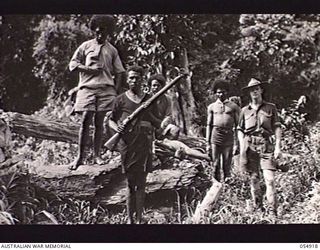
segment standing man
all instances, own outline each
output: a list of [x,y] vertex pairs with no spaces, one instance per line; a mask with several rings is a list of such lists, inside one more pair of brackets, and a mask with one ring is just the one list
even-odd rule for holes
[[[252,78],[247,87],[243,88],[244,91],[250,95],[251,102],[241,110],[238,128],[238,135],[240,146],[240,165],[242,169],[250,174],[251,193],[255,208],[259,209],[263,209],[262,202],[262,195],[260,187],[260,169],[262,171],[266,186],[266,196],[269,206],[269,212],[276,216],[277,214],[277,207],[275,183],[276,159],[281,158],[281,130],[279,118],[277,112],[276,106],[263,100],[263,91],[262,84],[259,80]],[[272,135],[275,135],[275,146],[273,142]]]
[[136,214],[136,223],[140,224],[141,222],[145,197],[146,177],[152,166],[152,147],[154,127],[160,128],[161,120],[156,118],[153,114],[157,111],[156,108],[157,106],[153,104],[146,110],[126,128],[121,122],[134,111],[146,100],[150,97],[149,95],[144,92],[142,88],[143,78],[143,68],[136,66],[132,66],[127,71],[127,81],[129,88],[129,90],[118,96],[115,100],[113,109],[110,120],[110,126],[123,135],[118,144],[118,148],[121,154],[122,170],[126,177],[128,187],[127,200],[128,224],[134,223],[134,214]]
[[233,153],[237,150],[237,141],[236,136],[233,131],[236,129],[240,111],[240,108],[233,102],[228,100],[229,83],[224,80],[217,80],[214,84],[213,90],[217,98],[217,100],[208,106],[206,137],[207,145],[207,153],[212,157],[215,178],[219,181],[221,180],[220,167],[220,159],[222,156],[222,167],[224,175],[224,181],[226,182],[230,181],[231,173],[231,165]]
[[74,162],[69,167],[70,170],[76,170],[83,162],[85,148],[89,135],[90,125],[94,119],[94,133],[93,144],[94,162],[101,165],[103,161],[100,157],[100,150],[102,142],[103,128],[104,130],[103,122],[107,111],[111,111],[113,102],[117,94],[121,91],[122,85],[122,80],[125,72],[116,48],[108,42],[107,38],[111,36],[114,30],[115,21],[112,15],[95,15],[91,18],[90,27],[95,34],[95,38],[82,43],[75,52],[70,62],[69,67],[70,71],[75,71],[79,72],[79,88],[76,99],[75,108],[75,112],[82,112],[82,120],[79,135],[79,144],[78,155]]

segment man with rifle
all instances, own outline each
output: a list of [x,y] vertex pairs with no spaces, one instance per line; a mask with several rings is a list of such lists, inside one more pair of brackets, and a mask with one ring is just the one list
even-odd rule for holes
[[[141,223],[145,197],[146,177],[152,166],[152,145],[154,128],[161,128],[161,120],[152,114],[157,112],[157,107],[154,96],[151,97],[143,91],[142,86],[144,73],[142,68],[138,66],[133,66],[127,69],[127,82],[129,90],[118,96],[115,100],[109,123],[111,127],[115,129],[118,133],[116,138],[121,138],[116,142],[121,155],[122,167],[122,171],[125,175],[127,180],[128,190],[126,205],[127,205],[128,219],[127,223],[130,224],[134,223],[134,213],[136,213],[136,223],[139,224]],[[110,146],[112,140],[115,141],[113,136],[105,145],[111,149],[115,145]],[[167,90],[163,89],[159,93],[158,97]],[[174,86],[172,81],[171,86]]]

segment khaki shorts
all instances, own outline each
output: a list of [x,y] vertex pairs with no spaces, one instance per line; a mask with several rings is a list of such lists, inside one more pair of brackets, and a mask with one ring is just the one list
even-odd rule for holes
[[277,170],[276,165],[277,167],[276,161],[274,158],[274,157],[273,153],[258,153],[249,149],[248,148],[247,155],[247,163],[243,165],[243,170],[247,171],[248,172],[259,172],[259,165],[262,170]]
[[112,86],[107,86],[102,88],[96,89],[92,89],[84,88],[78,91],[77,94],[75,106],[75,111],[77,112],[88,111],[111,111],[112,109],[113,103],[116,96],[116,91],[114,87]]
[[277,170],[277,163],[274,157],[273,150],[274,152],[274,146],[270,143],[266,143],[265,146],[248,142],[248,137],[245,137],[246,151],[245,156],[240,156],[240,165],[243,171],[250,172],[259,172],[259,167],[263,170]]

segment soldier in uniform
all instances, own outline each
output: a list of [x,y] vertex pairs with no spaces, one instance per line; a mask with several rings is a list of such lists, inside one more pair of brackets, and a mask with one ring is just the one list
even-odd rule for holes
[[[240,165],[242,169],[250,174],[251,193],[255,208],[264,210],[262,203],[262,195],[260,187],[260,170],[262,170],[263,175],[266,186],[266,196],[268,203],[268,211],[275,216],[277,213],[277,207],[275,183],[276,159],[281,157],[280,140],[281,142],[281,129],[276,107],[274,104],[264,101],[263,96],[263,84],[259,80],[252,78],[248,84],[243,90],[250,95],[251,102],[246,106],[242,108],[240,115],[238,129],[238,135],[240,147]],[[275,135],[275,142],[274,144],[273,135]]]
[[219,182],[221,178],[220,169],[220,158],[222,158],[222,165],[224,176],[224,182],[229,182],[231,175],[231,164],[233,153],[235,153],[237,146],[237,138],[234,132],[237,126],[237,122],[239,117],[240,109],[235,103],[227,99],[229,88],[229,83],[224,80],[217,80],[214,84],[213,90],[217,98],[217,100],[208,106],[206,137],[207,145],[207,153],[212,157],[213,165],[215,171],[214,176]]

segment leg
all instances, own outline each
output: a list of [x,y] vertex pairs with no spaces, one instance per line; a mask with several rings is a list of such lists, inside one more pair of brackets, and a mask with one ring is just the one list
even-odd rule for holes
[[101,165],[102,163],[103,165],[103,161],[100,157],[100,152],[102,141],[104,127],[103,125],[106,112],[102,111],[100,111],[95,113],[94,121],[95,129],[93,142],[94,152],[94,162]]
[[257,210],[257,208],[262,208],[262,194],[260,186],[260,183],[259,172],[251,172],[250,175],[250,181],[251,193],[254,204],[254,206]]
[[128,217],[127,224],[134,224],[134,218],[133,218],[135,210],[136,204],[136,188],[132,180],[132,176],[131,174],[127,174],[127,197],[126,204]]
[[82,163],[83,165],[83,160],[85,147],[87,143],[89,137],[90,125],[92,121],[93,115],[94,113],[91,111],[84,111],[82,115],[82,120],[79,132],[78,153],[77,157],[75,160],[69,167],[70,170],[76,170]]
[[222,150],[222,164],[224,176],[224,180],[229,179],[230,179],[231,175],[231,166],[232,156],[233,146],[227,146],[229,147],[224,147]]
[[136,195],[136,214],[137,224],[141,224],[142,220],[142,215],[144,207],[145,195],[146,178],[147,174],[144,172],[142,173],[138,173],[142,176],[139,177],[139,182],[137,186]]
[[[103,125],[104,129],[103,142],[105,142],[112,137],[112,136],[115,132],[115,128],[111,125],[111,128],[109,122],[111,115],[112,111],[108,111],[105,116],[104,118]],[[107,157],[109,160],[112,156],[112,151],[107,148],[103,148],[105,149],[104,153]]]
[[218,181],[220,181],[221,177],[220,170],[220,151],[218,146],[214,144],[212,144],[212,161],[214,172],[214,178]]
[[277,202],[276,197],[275,178],[275,172],[274,170],[270,170],[264,169],[263,172],[263,174],[266,186],[266,195],[269,207],[270,207],[270,211],[275,215],[277,214]]
[[255,209],[263,209],[262,202],[262,192],[260,186],[260,158],[258,153],[254,151],[248,150],[247,151],[245,157],[247,161],[246,168],[250,175],[250,188],[251,194]]

